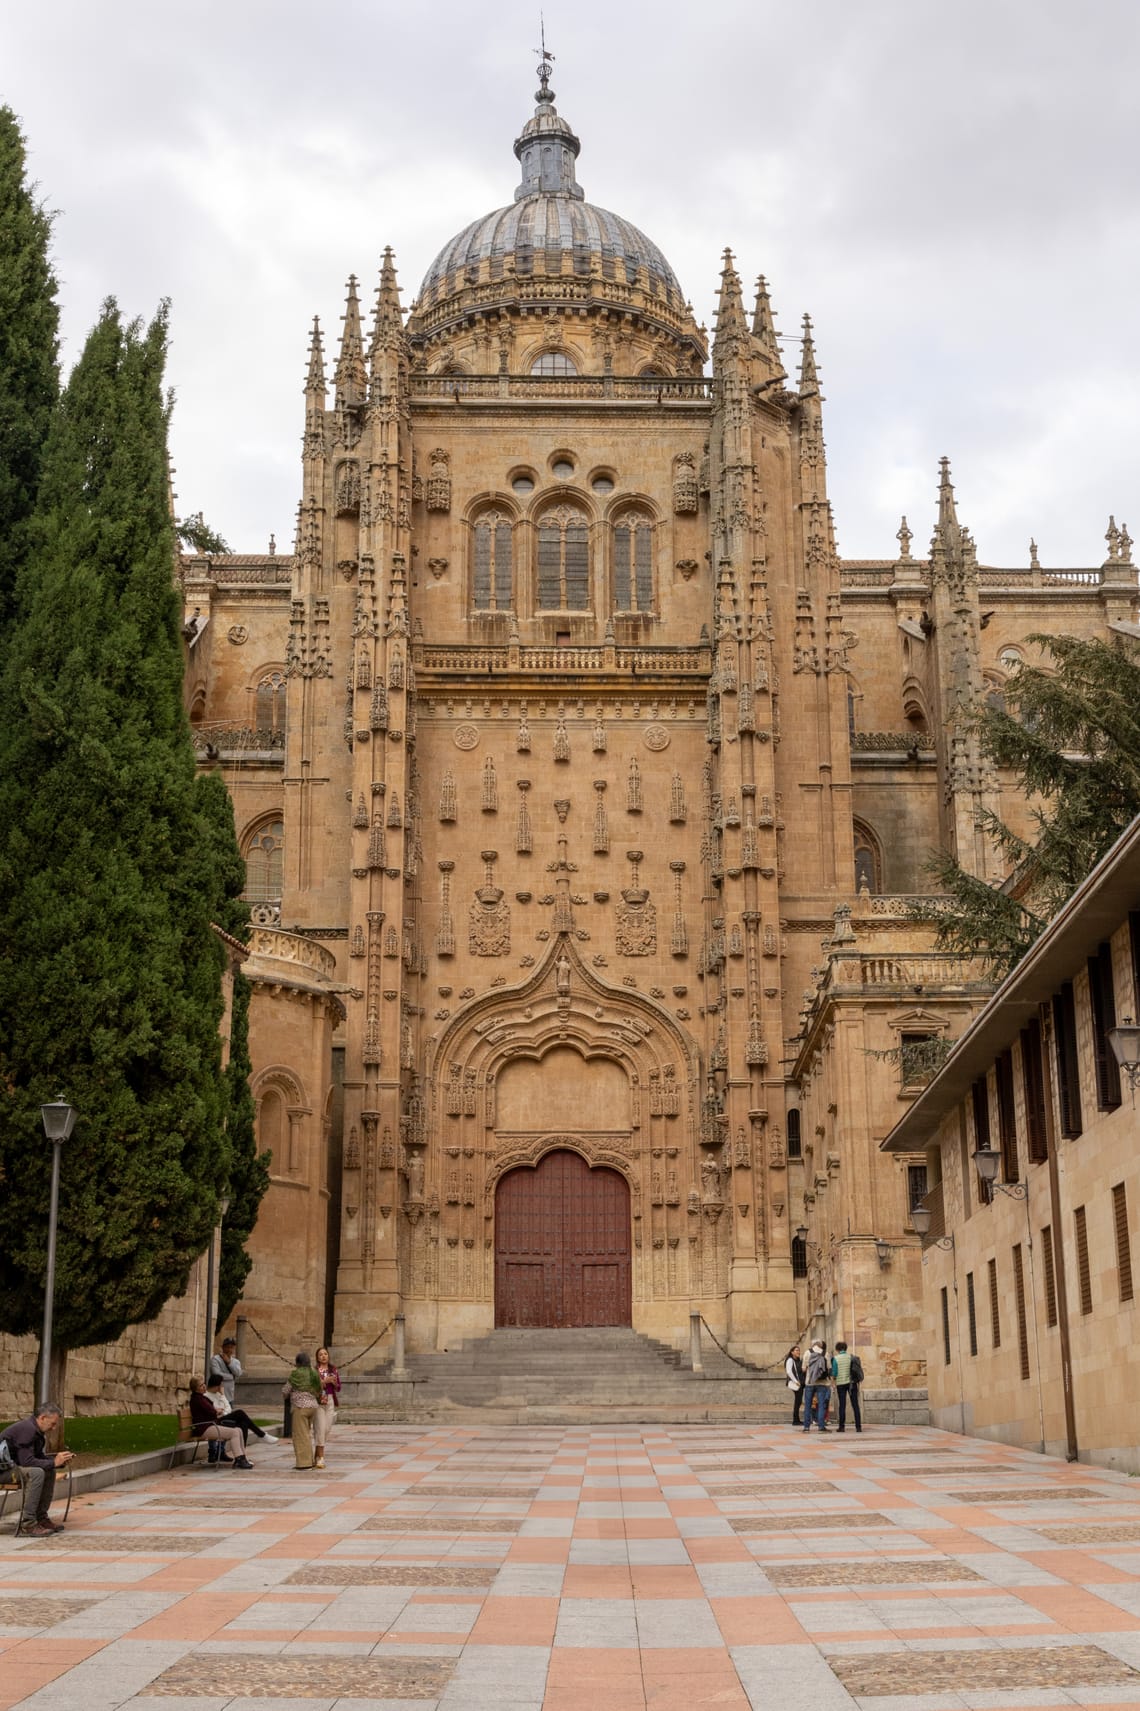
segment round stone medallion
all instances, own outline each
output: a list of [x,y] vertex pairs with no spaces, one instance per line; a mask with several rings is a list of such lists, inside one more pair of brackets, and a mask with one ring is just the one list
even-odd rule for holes
[[474,724],[468,723],[463,723],[456,728],[454,735],[455,745],[462,750],[471,750],[478,744],[480,732]]
[[644,733],[643,739],[646,747],[655,752],[663,750],[669,745],[670,739],[669,733],[665,726],[659,723],[655,723],[648,726]]

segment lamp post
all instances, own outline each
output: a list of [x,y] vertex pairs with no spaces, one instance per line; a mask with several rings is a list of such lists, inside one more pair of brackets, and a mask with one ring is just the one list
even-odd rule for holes
[[[911,1221],[916,1233],[922,1238],[928,1234],[932,1216],[930,1208],[922,1205],[917,1205],[911,1208]],[[927,1245],[947,1250],[952,1250],[954,1246],[953,1234],[948,1234],[934,1240]],[[925,1264],[925,1254],[923,1260]]]
[[204,1376],[207,1382],[210,1376],[214,1327],[215,1269],[215,1247],[221,1224],[226,1216],[230,1204],[228,1195],[223,1194],[219,1201],[218,1220],[211,1233],[208,1255],[208,1268],[206,1298],[206,1318]]
[[1119,1067],[1129,1081],[1133,1108],[1135,1104],[1137,1082],[1140,1077],[1140,1025],[1134,1024],[1130,1016],[1125,1016],[1122,1023],[1107,1030],[1107,1037]]
[[39,1404],[40,1408],[50,1400],[50,1375],[52,1343],[61,1145],[72,1133],[76,1114],[75,1109],[60,1097],[57,1101],[41,1106],[41,1117],[46,1138],[52,1143],[53,1151],[49,1210],[47,1261],[40,1366]]
[[997,1173],[1001,1157],[998,1149],[991,1147],[977,1147],[972,1155],[979,1179],[988,1187],[991,1193],[1000,1192],[1011,1198],[1024,1200],[1028,1197],[1025,1184],[1018,1182],[997,1182]]

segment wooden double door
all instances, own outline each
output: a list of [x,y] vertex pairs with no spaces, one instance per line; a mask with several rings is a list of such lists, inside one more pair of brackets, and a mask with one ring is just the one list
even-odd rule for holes
[[607,1168],[591,1168],[580,1155],[565,1150],[548,1153],[535,1168],[520,1168],[503,1177],[496,1192],[496,1325],[520,1327],[557,1327],[629,1325],[631,1321],[631,1239],[629,1189],[621,1174]]

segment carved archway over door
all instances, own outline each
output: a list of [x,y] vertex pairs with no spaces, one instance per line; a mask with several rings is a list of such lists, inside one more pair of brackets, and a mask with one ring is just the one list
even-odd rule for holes
[[495,1203],[495,1323],[501,1326],[567,1328],[631,1324],[631,1249],[629,1188],[618,1171],[590,1167],[581,1155],[564,1149],[547,1153],[536,1167],[511,1170],[499,1183]]

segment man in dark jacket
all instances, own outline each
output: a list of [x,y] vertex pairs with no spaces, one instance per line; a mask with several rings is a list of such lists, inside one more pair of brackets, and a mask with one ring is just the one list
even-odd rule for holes
[[56,1470],[65,1467],[72,1458],[72,1452],[64,1450],[52,1455],[46,1452],[45,1434],[53,1429],[61,1416],[61,1410],[53,1404],[44,1404],[35,1414],[10,1425],[0,1436],[8,1446],[23,1489],[22,1513],[16,1534],[37,1537],[47,1537],[64,1529],[49,1519],[48,1513],[54,1494]]

